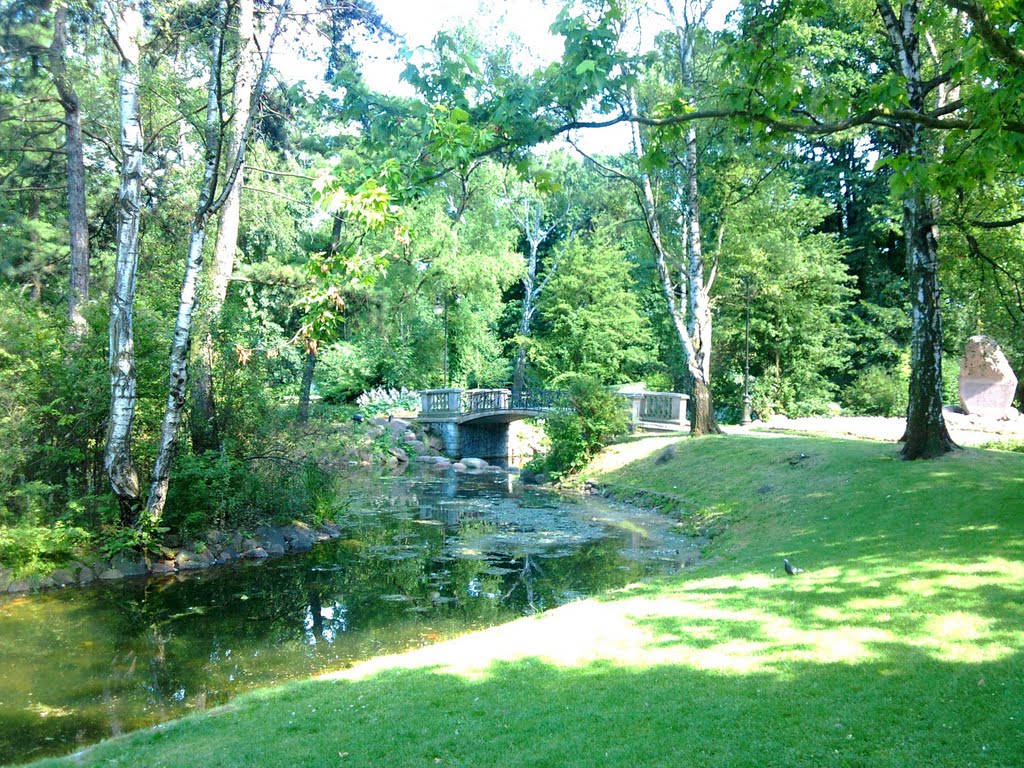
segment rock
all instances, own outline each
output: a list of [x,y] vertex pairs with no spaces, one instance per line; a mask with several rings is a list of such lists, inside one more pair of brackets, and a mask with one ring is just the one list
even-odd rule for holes
[[427,463],[431,464],[436,463],[439,461],[444,460],[443,457],[431,455],[420,455],[416,457],[416,461],[422,463]]
[[22,579],[11,581],[6,591],[10,594],[17,594],[27,592],[31,589],[31,584],[29,580]]
[[268,557],[267,552],[261,547],[257,547],[242,552],[242,556],[249,559],[264,559]]
[[462,458],[461,461],[466,467],[473,469],[482,469],[489,466],[488,462],[479,458]]
[[437,435],[428,435],[426,438],[426,443],[431,449],[440,451],[444,449],[445,446],[443,438]]
[[265,525],[259,526],[256,530],[256,537],[261,547],[269,554],[278,555],[283,554],[287,547],[288,542],[284,529],[275,528]]
[[156,561],[149,565],[149,572],[154,575],[160,575],[173,574],[176,570],[174,562]]
[[464,463],[460,462],[455,462],[457,463],[452,464],[452,468],[457,472],[464,472],[469,468]]
[[328,520],[326,520],[321,523],[320,528],[327,531],[331,536],[331,538],[340,538],[342,534],[340,527],[333,522]]
[[370,428],[367,432],[367,436],[372,440],[376,440],[382,436],[385,432],[385,428],[378,425]]
[[0,568],[0,592],[6,592],[12,581],[12,576],[10,572],[4,569]]
[[422,453],[426,451],[426,446],[422,441],[416,440],[406,444],[406,448],[416,453]]
[[441,460],[436,462],[431,465],[431,469],[436,470],[446,470],[452,467],[452,463],[446,459]]
[[237,559],[241,556],[239,550],[233,544],[228,544],[219,554],[217,562],[220,563],[226,563]]
[[77,572],[77,580],[80,585],[85,585],[93,582],[96,578],[96,573],[92,568],[83,565]]
[[230,544],[237,549],[242,549],[245,539],[241,533],[235,532],[230,538]]
[[73,584],[77,582],[75,575],[70,569],[57,569],[49,576],[55,586],[64,587]]
[[263,544],[262,549],[266,552],[267,556],[276,557],[284,555],[287,551],[285,546],[275,541],[265,541]]
[[145,575],[148,570],[145,560],[140,556],[133,553],[122,552],[112,557],[110,563],[110,568],[119,572],[124,576],[138,576]]
[[101,580],[115,580],[123,578],[125,575],[118,570],[113,568],[110,568],[99,573],[98,578]]
[[216,530],[211,530],[206,535],[206,543],[212,547],[218,547],[224,544],[229,538],[226,533]]
[[405,463],[409,463],[409,457],[405,450],[396,446],[397,447],[390,447],[388,450],[392,457],[394,457],[398,462]]
[[188,550],[181,550],[178,554],[175,562],[178,569],[182,571],[198,570],[210,567],[212,563],[207,551],[200,553],[193,552]]
[[401,419],[394,418],[390,421],[384,420],[383,426],[391,431],[393,435],[397,436],[402,435],[407,431],[409,431],[411,426],[409,422]]
[[521,471],[519,476],[521,481],[525,484],[536,484],[537,473],[532,470],[524,467]]
[[417,435],[412,430],[406,430],[402,436],[403,442],[408,443],[416,442],[418,439]]
[[311,549],[316,540],[316,535],[308,526],[303,523],[297,521],[288,526],[285,526],[282,530],[284,536],[290,548],[295,551],[307,551]]
[[967,414],[996,418],[1002,418],[1010,407],[1015,395],[1018,381],[1005,356],[996,341],[988,336],[979,335],[968,338],[960,368],[959,393],[961,406]]

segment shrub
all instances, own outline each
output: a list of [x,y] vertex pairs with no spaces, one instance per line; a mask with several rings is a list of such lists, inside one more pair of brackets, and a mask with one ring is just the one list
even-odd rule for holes
[[357,398],[357,403],[366,415],[374,416],[395,410],[416,411],[419,406],[419,400],[416,394],[404,388],[400,389],[379,387],[363,393]]
[[530,463],[530,469],[562,475],[579,471],[601,448],[626,432],[629,424],[627,406],[623,399],[605,389],[598,380],[588,376],[574,376],[568,384],[569,411],[553,415],[546,422],[545,429],[551,445],[549,454]]
[[895,417],[905,416],[908,402],[908,375],[904,366],[894,369],[877,366],[873,366],[864,370],[851,384],[843,394],[843,405],[856,415],[865,415]]
[[10,569],[19,575],[44,573],[66,564],[82,553],[89,543],[90,536],[87,531],[58,522],[52,526],[42,526],[23,524],[15,526],[0,526],[0,566]]
[[316,379],[316,389],[326,403],[341,404],[347,402],[364,390],[371,376],[371,366],[364,353],[353,345],[345,343],[334,343],[323,348],[318,356]]

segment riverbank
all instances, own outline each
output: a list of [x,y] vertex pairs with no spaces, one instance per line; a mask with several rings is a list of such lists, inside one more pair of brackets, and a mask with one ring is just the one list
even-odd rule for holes
[[[1024,455],[970,449],[933,462],[900,462],[891,445],[850,440],[754,434],[672,442],[663,438],[629,443],[604,456],[585,479],[617,494],[658,497],[697,528],[714,530],[704,567],[398,656],[382,657],[337,674],[245,695],[224,708],[98,745],[76,756],[44,765],[134,764],[231,766],[360,765],[647,765],[762,766],[768,760],[794,766],[844,765],[1015,766],[1024,750],[1024,664]],[[782,571],[782,557],[807,570],[791,578]]]

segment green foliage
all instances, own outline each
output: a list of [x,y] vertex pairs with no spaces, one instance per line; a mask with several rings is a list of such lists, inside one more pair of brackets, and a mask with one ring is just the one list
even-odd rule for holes
[[571,410],[551,416],[545,422],[545,431],[550,442],[550,449],[547,454],[531,463],[530,468],[536,471],[549,472],[559,476],[574,473],[582,469],[597,452],[616,438],[626,433],[629,424],[627,407],[624,400],[606,389],[597,379],[584,375],[566,375],[562,380],[563,387],[567,382],[568,402]]
[[24,523],[12,526],[0,525],[0,566],[13,571],[15,575],[44,574],[68,563],[83,554],[92,538],[88,531],[59,521],[50,526],[36,525]]
[[843,404],[853,415],[862,415],[896,417],[905,416],[908,402],[909,370],[903,365],[896,369],[873,366],[862,371],[842,393]]
[[419,409],[419,400],[415,393],[410,392],[404,389],[398,390],[391,388],[379,387],[360,394],[356,400],[357,404],[365,415],[372,416],[384,415],[394,411],[414,411]]
[[566,373],[576,373],[594,378],[604,383],[612,383],[641,378],[652,356],[653,340],[649,322],[641,312],[629,261],[615,229],[607,224],[592,233],[572,238],[561,245],[557,269],[540,298],[537,328],[529,354],[537,369],[549,380]]
[[171,529],[144,515],[138,525],[125,527],[118,524],[105,527],[102,531],[102,540],[101,550],[108,559],[120,554],[140,554],[158,556],[162,554],[162,537]]
[[347,342],[339,342],[319,348],[316,372],[316,390],[328,404],[338,404],[347,402],[366,389],[372,374],[371,364],[366,355],[366,349]]

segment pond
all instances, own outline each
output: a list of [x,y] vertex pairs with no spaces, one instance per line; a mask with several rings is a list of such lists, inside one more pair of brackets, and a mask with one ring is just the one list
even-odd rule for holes
[[376,655],[427,644],[679,568],[695,554],[694,545],[669,519],[589,497],[566,496],[521,486],[505,472],[462,475],[425,472],[374,480],[373,485],[348,484],[343,512],[337,516],[343,538],[317,545],[312,552],[259,563],[246,562],[185,576],[128,580],[37,595],[0,599],[0,764],[71,752],[97,740],[220,704],[243,691],[348,666]]

